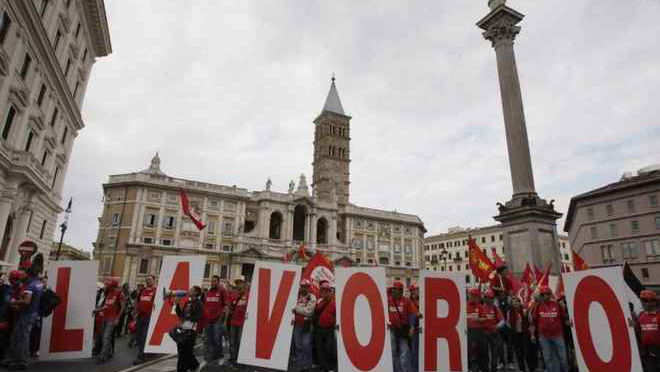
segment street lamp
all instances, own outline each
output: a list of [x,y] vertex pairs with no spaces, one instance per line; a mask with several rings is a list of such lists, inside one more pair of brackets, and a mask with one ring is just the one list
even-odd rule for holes
[[72,198],[69,199],[68,205],[65,211],[65,213],[64,220],[60,226],[61,231],[61,235],[56,254],[56,256],[55,260],[58,261],[60,257],[61,249],[64,235],[68,227],[69,216],[70,216],[72,204]]
[[444,265],[444,267],[443,271],[447,271],[447,261],[448,251],[443,247],[440,253],[440,257],[443,261]]

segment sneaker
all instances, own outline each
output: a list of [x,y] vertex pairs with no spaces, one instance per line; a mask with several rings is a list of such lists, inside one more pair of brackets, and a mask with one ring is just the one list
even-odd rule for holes
[[499,370],[503,369],[504,368],[504,364],[502,363],[498,363],[496,369]]

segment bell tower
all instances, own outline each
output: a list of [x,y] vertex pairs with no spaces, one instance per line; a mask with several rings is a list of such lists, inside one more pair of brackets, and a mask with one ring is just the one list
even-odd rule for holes
[[350,123],[351,117],[345,113],[337,92],[334,75],[331,80],[331,85],[322,111],[314,121],[315,127],[314,145],[313,176],[312,186],[316,192],[317,198],[325,200],[337,200],[338,205],[346,205],[349,201],[350,174],[349,170],[350,160]]

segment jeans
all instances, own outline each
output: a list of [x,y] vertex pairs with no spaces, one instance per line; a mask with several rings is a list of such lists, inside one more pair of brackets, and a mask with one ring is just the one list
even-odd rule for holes
[[396,335],[394,331],[390,330],[391,344],[393,363],[393,372],[409,372],[410,368],[410,364],[409,360],[410,356],[409,343],[408,345],[409,339],[405,337],[400,337]]
[[242,333],[242,326],[230,326],[230,344],[231,352],[230,361],[235,362],[237,361],[240,345]]
[[551,372],[568,372],[567,358],[565,345],[563,337],[549,338],[543,337],[539,337],[539,341],[542,351],[545,363],[546,371]]
[[216,360],[223,358],[223,349],[221,333],[221,328],[223,325],[223,320],[217,320],[216,322],[210,323],[206,326],[204,330],[206,338],[205,343],[205,360],[209,363]]
[[104,320],[102,324],[102,347],[99,358],[106,360],[112,358],[113,354],[113,349],[115,330],[115,320]]
[[410,344],[411,356],[410,361],[411,359],[411,371],[414,372],[418,372],[419,370],[419,348],[420,334],[418,333],[414,333],[416,334],[412,335]]
[[32,328],[37,320],[36,314],[30,315],[22,314],[17,318],[13,332],[11,336],[9,349],[7,351],[7,364],[20,365],[26,365],[29,357],[30,345],[30,336]]
[[485,336],[487,348],[485,351],[486,356],[490,353],[490,370],[495,371],[498,364],[499,363],[503,362],[504,356],[504,352],[501,337],[498,331],[493,332],[495,333],[485,333]]
[[293,335],[293,339],[295,351],[296,358],[295,359],[296,363],[294,364],[300,369],[308,369],[312,367],[312,334],[311,330],[305,331],[304,326],[294,326]]
[[337,356],[335,330],[334,328],[326,328],[316,327],[314,331],[316,352],[317,354],[317,360],[322,370],[325,371],[336,370]]
[[526,340],[526,334],[523,332],[518,332],[512,331],[512,345],[515,352],[516,359],[518,364],[518,368],[522,371],[526,371],[525,364],[525,343],[530,342],[528,336]]
[[486,372],[488,369],[488,349],[484,334],[481,329],[473,328],[468,328],[468,363],[470,371],[481,371]]
[[196,358],[194,354],[194,349],[196,338],[196,332],[191,332],[191,336],[185,341],[177,344],[178,359],[177,360],[177,372],[185,372],[189,370],[195,369],[200,365]]
[[144,350],[149,323],[150,317],[138,316],[136,320],[136,338],[137,346],[138,350],[137,359],[144,359]]

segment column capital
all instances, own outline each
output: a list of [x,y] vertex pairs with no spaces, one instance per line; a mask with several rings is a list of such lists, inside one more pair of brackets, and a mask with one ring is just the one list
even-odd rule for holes
[[477,23],[477,26],[484,30],[482,34],[484,38],[492,42],[492,46],[495,47],[503,43],[512,43],[517,35],[520,31],[521,27],[516,25],[524,18],[524,15],[504,5],[500,5],[494,9],[486,16]]

